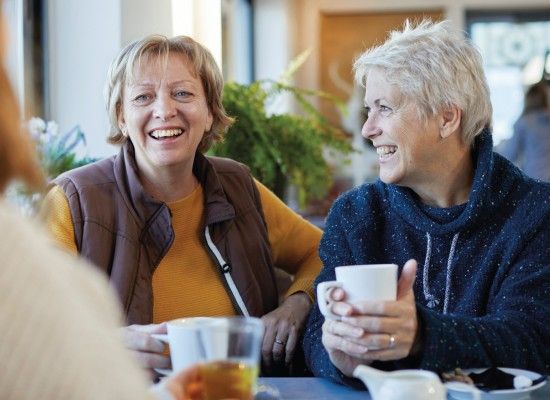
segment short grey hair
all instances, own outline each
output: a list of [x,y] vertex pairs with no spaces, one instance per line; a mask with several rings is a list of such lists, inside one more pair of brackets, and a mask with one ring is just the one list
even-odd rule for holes
[[136,69],[145,60],[156,60],[161,67],[167,65],[169,54],[182,54],[188,59],[202,83],[208,108],[214,120],[211,129],[205,133],[198,147],[198,152],[206,152],[213,143],[222,140],[223,135],[229,126],[233,123],[233,119],[227,115],[222,103],[222,95],[224,83],[222,74],[212,55],[204,46],[187,36],[178,36],[170,38],[160,35],[149,35],[126,46],[111,63],[104,92],[110,127],[108,142],[112,144],[123,144],[127,139],[118,126],[118,115],[121,111],[124,89],[125,85],[132,80]]
[[371,48],[357,58],[354,64],[355,80],[364,87],[369,70],[377,68],[384,72],[389,83],[396,86],[405,97],[405,101],[415,103],[420,117],[424,120],[453,105],[457,106],[462,112],[461,128],[464,142],[469,146],[485,127],[491,129],[492,111],[489,89],[483,69],[481,55],[473,43],[460,32],[453,30],[449,21],[435,23],[429,20],[424,20],[415,25],[407,20],[402,31],[392,31],[387,41],[380,45]]

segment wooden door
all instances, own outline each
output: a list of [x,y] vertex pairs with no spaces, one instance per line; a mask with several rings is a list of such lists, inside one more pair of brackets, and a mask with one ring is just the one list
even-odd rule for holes
[[[336,95],[347,102],[352,95],[353,85],[353,78],[352,65],[356,57],[365,50],[374,45],[380,44],[386,40],[389,31],[402,28],[404,22],[407,18],[413,21],[425,18],[430,18],[435,21],[443,18],[444,14],[442,10],[422,10],[424,11],[373,13],[339,14],[321,14],[320,51],[320,89]],[[327,101],[322,101],[321,106],[321,111],[333,124],[340,125],[340,117],[335,107]]]

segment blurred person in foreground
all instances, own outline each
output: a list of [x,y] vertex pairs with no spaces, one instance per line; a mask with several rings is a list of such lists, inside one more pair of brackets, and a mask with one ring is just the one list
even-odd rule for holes
[[[312,285],[321,265],[317,252],[321,231],[295,213],[264,186],[252,177],[247,167],[232,160],[203,155],[213,143],[221,139],[232,119],[226,115],[222,103],[223,78],[217,64],[207,49],[189,37],[180,36],[169,39],[163,36],[153,35],[128,44],[114,60],[109,70],[106,91],[106,101],[111,124],[109,142],[121,146],[119,154],[58,176],[46,199],[47,221],[50,230],[64,247],[79,253],[109,275],[112,284],[116,289],[130,325],[126,331],[127,345],[137,352],[144,365],[150,368],[168,368],[170,360],[163,353],[164,344],[150,335],[166,331],[164,322],[180,317],[243,315],[262,317],[266,327],[262,350],[264,373],[280,372],[292,360],[312,302]],[[277,285],[274,266],[294,276],[292,284],[283,293]]]
[[402,31],[393,32],[385,43],[362,54],[355,63],[356,80],[366,87],[364,103],[369,116],[362,129],[363,136],[371,140],[379,156],[380,180],[354,188],[337,199],[330,212],[320,247],[320,255],[324,265],[316,283],[335,279],[334,267],[344,265],[394,263],[400,266],[397,301],[348,303],[343,289],[335,289],[327,294],[330,308],[341,320],[326,320],[314,305],[303,337],[306,361],[314,374],[352,385],[360,382],[349,378],[357,365],[364,364],[386,370],[417,368],[440,371],[464,368],[497,366],[523,368],[545,373],[550,372],[550,185],[529,178],[507,160],[493,151],[491,129],[492,108],[480,54],[462,34],[453,30],[448,21],[437,23],[423,21],[414,27],[407,23]]
[[504,143],[502,154],[521,168],[528,176],[545,181],[550,181],[550,112],[547,83],[543,81],[530,87],[527,91],[525,95],[523,112],[520,117],[515,123],[513,127],[514,134],[509,140]]
[[[55,247],[48,235],[5,203],[1,195],[12,179],[19,179],[32,188],[41,189],[43,178],[30,140],[21,130],[18,106],[3,64],[5,45],[3,14],[0,17],[0,231],[4,234],[0,246],[0,325],[2,329],[0,344],[0,357],[3,366],[0,375],[0,399],[7,400],[102,399],[106,400],[163,399],[185,400],[202,398],[202,379],[197,368],[177,374],[148,389],[146,373],[136,366],[131,353],[124,347],[119,326],[122,319],[118,304],[105,279],[89,266]],[[0,15],[3,8],[0,0]]]

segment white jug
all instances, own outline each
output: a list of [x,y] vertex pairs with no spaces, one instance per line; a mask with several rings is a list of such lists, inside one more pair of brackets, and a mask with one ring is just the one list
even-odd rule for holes
[[[361,379],[368,389],[373,400],[446,400],[446,388],[435,373],[427,370],[401,370],[389,372],[381,371],[365,365],[359,365],[353,372],[354,377]],[[471,390],[473,399],[480,399],[478,389],[473,388]]]

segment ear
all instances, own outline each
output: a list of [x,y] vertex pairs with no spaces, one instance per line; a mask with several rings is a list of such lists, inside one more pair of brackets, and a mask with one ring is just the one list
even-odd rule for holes
[[461,110],[457,105],[453,105],[443,110],[440,114],[440,134],[441,138],[446,138],[450,136],[455,132],[459,131],[461,122]]
[[205,132],[209,132],[211,130],[213,123],[213,116],[210,110],[208,110],[208,114],[205,122]]
[[123,114],[121,110],[118,111],[117,123],[119,128],[124,136],[127,136],[127,129],[126,124],[124,119]]

